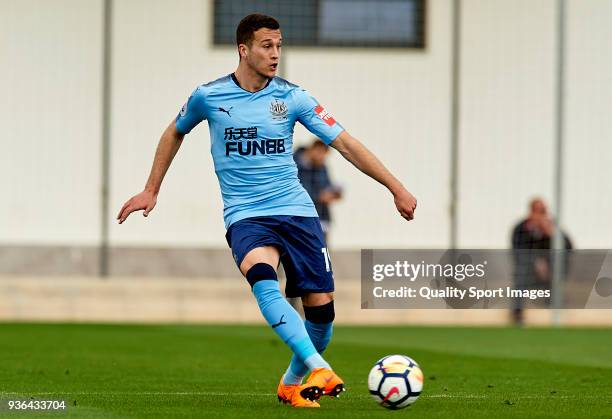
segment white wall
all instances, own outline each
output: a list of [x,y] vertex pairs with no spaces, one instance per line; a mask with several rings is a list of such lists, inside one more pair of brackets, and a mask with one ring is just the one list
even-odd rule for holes
[[0,119],[2,128],[0,162],[0,241],[4,243],[58,243],[95,244],[99,239],[101,88],[102,1],[58,0],[29,0],[19,1],[1,0],[0,5]]
[[612,248],[612,187],[610,183],[610,165],[612,161],[612,126],[610,118],[612,111],[612,11],[612,1],[606,0],[571,1],[569,7],[567,69],[567,106],[565,123],[566,133],[564,191],[564,221],[578,247],[586,248]]
[[[99,238],[100,138],[102,1],[0,1],[0,45],[4,64],[0,66],[2,141],[8,151],[1,156],[0,187],[4,194],[0,208],[0,243],[95,244]],[[429,0],[427,50],[322,49],[287,47],[283,70],[287,78],[311,91],[353,135],[363,140],[420,199],[416,221],[407,224],[397,215],[389,194],[336,156],[330,160],[332,175],[346,188],[346,199],[333,209],[336,221],[331,240],[334,248],[385,247],[444,247],[448,245],[449,215],[451,1]],[[459,244],[464,247],[507,247],[510,226],[525,213],[527,200],[534,195],[552,198],[554,145],[555,0],[464,0],[461,81]],[[158,138],[195,86],[233,71],[238,60],[233,48],[211,46],[211,2],[196,0],[114,1],[111,200],[112,216],[129,196],[143,189]],[[612,247],[612,202],[605,176],[612,149],[610,125],[605,123],[612,98],[611,4],[608,0],[569,1],[567,142],[565,204],[565,226],[580,247]],[[204,122],[187,137],[164,183],[156,211],[147,219],[134,215],[126,224],[110,228],[113,245],[225,246],[222,205],[210,155],[208,129]],[[295,140],[307,141],[310,135],[298,128]]]
[[539,194],[549,201],[553,192],[554,146],[555,7],[555,0],[469,0],[463,2],[462,41],[459,203],[458,233],[460,246],[468,248],[503,248],[509,246],[511,225],[526,213],[528,199]]

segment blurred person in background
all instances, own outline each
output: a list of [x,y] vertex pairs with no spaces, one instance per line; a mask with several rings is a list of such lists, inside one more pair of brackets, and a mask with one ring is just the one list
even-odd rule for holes
[[[529,212],[526,218],[520,222],[514,227],[511,238],[515,264],[514,279],[516,289],[526,289],[542,287],[547,289],[551,286],[553,270],[553,260],[549,251],[553,246],[553,237],[555,228],[553,220],[549,216],[546,204],[541,198],[533,198],[529,204]],[[523,306],[520,297],[513,300],[512,322],[517,325],[522,325],[524,320]],[[573,248],[572,243],[567,235],[563,231],[564,249],[569,250]],[[565,257],[564,274],[567,270],[569,259]]]
[[342,188],[336,185],[331,182],[326,164],[326,160],[329,152],[329,146],[315,138],[309,146],[299,148],[294,152],[294,157],[298,170],[298,177],[301,183],[313,201],[315,205],[324,234],[327,243],[329,240],[329,234],[331,219],[330,208],[330,204],[342,198]]

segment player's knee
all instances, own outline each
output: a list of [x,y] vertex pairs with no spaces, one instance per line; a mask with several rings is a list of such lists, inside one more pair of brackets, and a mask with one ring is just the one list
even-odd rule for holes
[[323,305],[317,306],[304,306],[305,319],[313,323],[322,324],[331,323],[335,319],[334,302],[333,300],[328,303]]
[[252,288],[257,282],[264,280],[278,280],[276,271],[272,266],[266,263],[257,263],[250,268],[246,274],[246,278]]

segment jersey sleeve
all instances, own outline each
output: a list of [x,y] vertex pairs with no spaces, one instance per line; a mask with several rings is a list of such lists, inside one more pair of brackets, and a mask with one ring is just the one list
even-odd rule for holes
[[206,113],[205,94],[202,86],[198,86],[193,92],[181,109],[176,118],[176,127],[179,132],[183,134],[187,134],[197,125],[207,117]]
[[296,96],[299,122],[303,125],[313,134],[322,140],[325,144],[330,144],[344,129],[326,110],[323,106],[318,103],[312,96],[302,89],[296,89]]

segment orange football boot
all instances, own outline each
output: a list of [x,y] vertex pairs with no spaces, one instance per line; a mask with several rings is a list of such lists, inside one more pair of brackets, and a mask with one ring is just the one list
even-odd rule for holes
[[314,368],[307,381],[303,386],[304,387],[301,391],[302,397],[317,401],[322,395],[327,395],[331,397],[339,397],[340,393],[346,390],[342,379],[330,369],[324,368]]
[[283,379],[281,376],[281,380],[278,386],[277,392],[277,396],[279,401],[285,404],[291,404],[291,406],[295,407],[316,408],[320,407],[319,403],[311,399],[306,398],[301,395],[301,392],[305,386],[303,385],[287,385],[283,384]]

